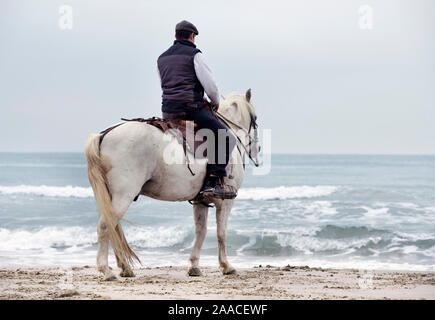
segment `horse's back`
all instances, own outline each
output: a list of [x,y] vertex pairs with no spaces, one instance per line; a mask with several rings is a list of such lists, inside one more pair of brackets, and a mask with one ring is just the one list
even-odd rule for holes
[[136,187],[139,185],[137,192],[160,200],[177,201],[192,199],[200,190],[206,169],[206,159],[195,160],[188,166],[182,145],[173,133],[160,131],[160,129],[142,122],[128,122],[115,128],[105,136],[101,144],[101,154],[110,160],[110,170],[107,177],[115,183],[121,180],[126,184],[130,180]]

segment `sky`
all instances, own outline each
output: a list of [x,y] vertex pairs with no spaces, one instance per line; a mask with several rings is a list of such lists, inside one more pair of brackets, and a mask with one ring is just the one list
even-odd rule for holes
[[[257,112],[260,129],[271,129],[273,153],[370,154],[435,154],[435,2],[431,0],[376,0],[210,1],[126,0],[122,1],[56,0],[1,0],[0,5],[0,152],[50,151],[55,152],[82,152],[87,136],[120,121],[120,117],[141,117],[160,116],[161,92],[155,59],[173,43],[175,23],[185,19],[194,23],[200,32],[195,42],[203,53],[216,78],[221,94],[242,93],[252,87],[252,101]],[[58,10],[63,4],[72,7],[72,29],[62,29],[58,21],[65,16]],[[358,10],[367,4],[372,10],[371,28],[361,24],[367,12]]]

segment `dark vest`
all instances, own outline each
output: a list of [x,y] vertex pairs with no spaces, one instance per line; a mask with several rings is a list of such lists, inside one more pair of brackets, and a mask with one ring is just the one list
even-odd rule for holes
[[161,79],[162,95],[162,112],[179,112],[186,111],[192,108],[201,107],[204,95],[204,90],[196,75],[194,65],[194,57],[196,53],[201,52],[192,42],[185,40],[175,40],[173,45],[169,49],[159,56],[157,63]]

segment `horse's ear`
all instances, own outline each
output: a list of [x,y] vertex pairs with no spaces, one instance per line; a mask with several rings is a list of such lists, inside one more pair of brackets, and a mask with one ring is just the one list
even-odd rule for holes
[[250,102],[251,98],[251,89],[249,88],[246,92],[245,96],[247,101]]

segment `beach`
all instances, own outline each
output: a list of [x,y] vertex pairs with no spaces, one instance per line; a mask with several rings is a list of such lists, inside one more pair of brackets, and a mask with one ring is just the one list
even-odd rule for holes
[[[0,1],[1,28],[0,75],[2,123],[0,131],[0,303],[12,305],[11,312],[17,316],[22,309],[14,302],[49,300],[110,300],[110,308],[99,308],[98,315],[118,309],[124,317],[131,314],[151,318],[145,305],[194,305],[193,300],[219,300],[242,306],[233,300],[267,300],[274,318],[297,316],[292,305],[301,304],[304,318],[317,309],[295,300],[399,300],[392,309],[403,315],[397,303],[417,318],[416,308],[407,307],[403,300],[435,300],[435,82],[434,1],[257,1],[221,2],[177,1],[105,1],[104,5],[88,1]],[[139,304],[140,312],[114,307],[114,300],[152,300]],[[340,302],[322,316],[363,316],[360,312],[345,313]],[[43,315],[69,316],[43,305]],[[362,306],[368,317],[379,316],[376,310]],[[288,300],[279,311],[270,300]],[[76,305],[75,301],[61,301],[61,305]],[[193,314],[168,312],[161,316]],[[86,312],[74,307],[81,317]]]
[[160,267],[135,269],[136,278],[119,278],[110,282],[104,281],[94,266],[85,265],[73,267],[34,267],[0,268],[0,299],[52,300],[57,299],[91,300],[120,299],[167,299],[186,300],[219,299],[226,300],[239,299],[243,300],[260,299],[310,299],[435,299],[435,272],[362,270],[352,269],[331,269],[285,266],[261,266],[238,269],[237,274],[224,277],[216,267],[202,267],[203,277],[188,277],[186,267]]
[[[271,172],[266,176],[255,176],[247,166],[245,180],[229,216],[226,247],[229,261],[239,272],[233,276],[223,276],[218,269],[215,209],[209,208],[207,232],[201,251],[200,264],[204,276],[195,278],[187,277],[188,262],[195,238],[195,231],[191,205],[186,202],[167,202],[141,197],[130,206],[122,222],[127,240],[144,265],[135,268],[136,278],[119,278],[113,282],[104,282],[95,265],[98,246],[97,235],[98,211],[86,174],[86,163],[82,153],[0,153],[0,299],[435,299],[435,230],[433,216],[435,212],[435,156],[325,155],[273,155]],[[109,265],[116,267],[114,255],[109,253]]]

